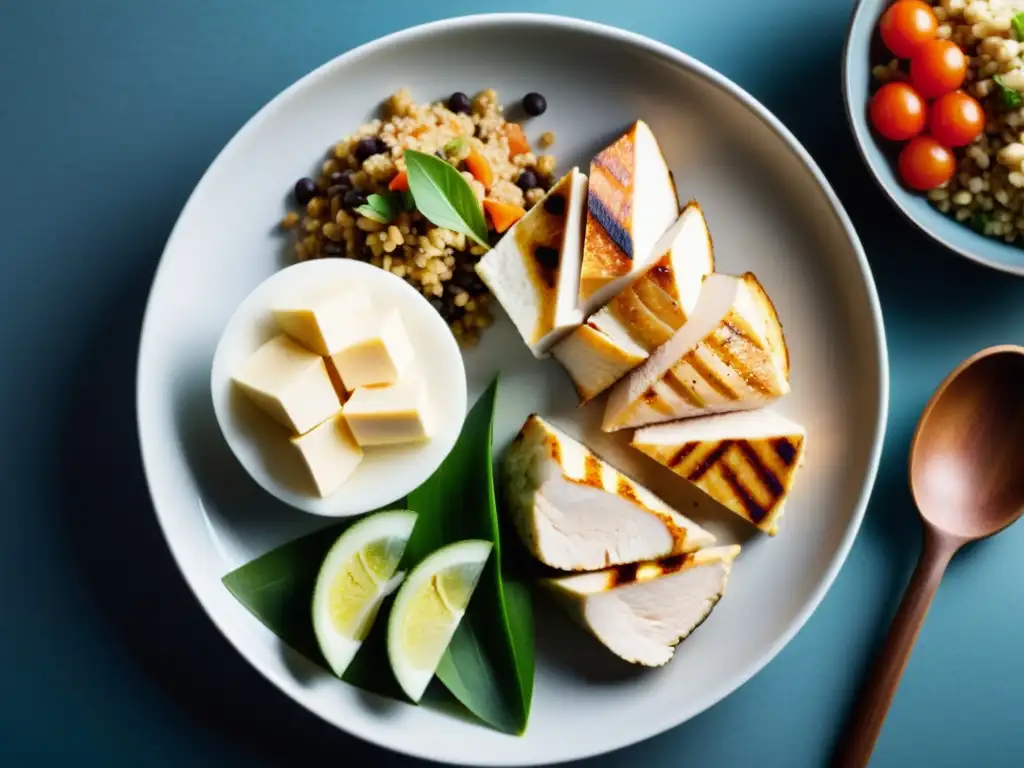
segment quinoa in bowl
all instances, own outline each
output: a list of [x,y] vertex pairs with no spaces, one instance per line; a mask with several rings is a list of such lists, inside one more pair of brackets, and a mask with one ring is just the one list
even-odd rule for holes
[[[957,152],[955,172],[948,182],[926,192],[926,199],[940,211],[971,227],[981,234],[1011,243],[1024,244],[1024,72],[1024,45],[1022,41],[1024,0],[931,0],[929,4],[938,23],[935,37],[956,43],[967,57],[966,77],[962,88],[982,104],[985,115],[984,128],[976,138]],[[873,68],[872,75],[877,82],[907,81],[908,75],[900,60],[892,59]]]
[[[507,120],[495,90],[485,89],[471,98],[457,91],[444,101],[416,104],[408,88],[400,88],[384,102],[381,117],[364,124],[333,146],[315,178],[304,178],[295,183],[294,198],[297,209],[286,214],[281,226],[294,233],[293,255],[299,261],[327,257],[359,259],[392,272],[417,288],[445,318],[461,346],[471,346],[491,320],[488,290],[473,269],[486,249],[462,233],[436,226],[410,205],[387,222],[365,215],[361,210],[369,195],[396,190],[406,169],[404,152],[408,149],[435,155],[454,166],[465,177],[478,201],[520,207],[527,210],[539,201],[555,180],[555,156],[533,152],[520,125]],[[539,114],[547,107],[540,94],[527,94],[522,103],[527,114]],[[537,138],[538,148],[548,148],[555,140],[548,131]],[[488,238],[493,245],[502,235],[488,218]]]

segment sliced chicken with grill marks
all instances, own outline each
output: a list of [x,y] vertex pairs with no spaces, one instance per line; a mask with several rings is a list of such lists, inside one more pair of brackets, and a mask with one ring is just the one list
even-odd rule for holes
[[694,312],[705,277],[715,270],[711,238],[702,212],[697,202],[691,202],[656,245],[655,252],[661,257],[606,305],[552,349],[552,354],[565,368],[575,384],[581,403],[585,403],[602,392],[643,361],[659,346],[669,340]]
[[803,461],[807,433],[800,425],[772,411],[761,410],[726,413],[647,427],[636,431],[632,439],[633,446],[694,484],[725,507],[770,535],[775,535],[797,472]]
[[586,176],[573,168],[521,219],[507,231],[497,246],[485,255],[476,266],[476,272],[499,301],[535,357],[545,357],[551,346],[580,325],[584,316],[577,308],[582,244],[583,212],[586,201]]
[[608,431],[710,414],[761,408],[789,392],[789,360],[781,324],[770,300],[755,276],[749,272],[740,277],[717,273],[706,277],[694,313],[681,328],[640,366],[618,382],[609,393],[602,429]]
[[705,549],[692,554],[676,555],[655,561],[612,567],[598,572],[546,579],[540,581],[576,621],[588,630],[611,651],[626,661],[652,667],[664,665],[672,658],[677,644],[685,639],[707,619],[725,592],[733,563],[741,548],[735,545]]
[[526,547],[541,563],[564,570],[592,570],[612,565],[689,552],[714,544],[714,536],[664,503],[660,498],[593,454],[590,450],[535,414],[530,416],[509,448],[505,460],[505,485],[507,508]]
[[656,138],[646,123],[639,119],[618,139],[595,156],[591,164],[579,291],[580,307],[584,317],[591,315],[625,287],[634,276],[645,271],[660,255],[653,248],[680,212],[675,185]]

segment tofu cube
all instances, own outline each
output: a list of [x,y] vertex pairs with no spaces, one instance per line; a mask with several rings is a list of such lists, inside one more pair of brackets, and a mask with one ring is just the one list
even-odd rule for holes
[[353,331],[363,323],[361,316],[370,309],[370,299],[364,291],[353,289],[340,291],[336,289],[294,297],[279,303],[273,310],[274,318],[281,329],[299,343],[322,356],[328,356],[349,344],[353,337]]
[[392,310],[376,318],[364,315],[357,326],[353,327],[345,346],[333,352],[331,357],[345,388],[350,391],[363,387],[389,385],[397,382],[413,361],[414,351],[397,310]]
[[343,412],[357,442],[362,447],[422,441],[428,439],[430,430],[426,394],[422,385],[415,381],[404,381],[394,385],[356,389],[346,403]]
[[328,374],[324,359],[297,343],[285,334],[280,334],[264,344],[246,360],[232,379],[238,387],[264,411],[295,434],[303,434],[340,411],[341,403]]
[[321,497],[327,497],[345,482],[363,459],[363,451],[356,442],[343,416],[339,413],[302,435],[292,437],[291,442],[299,452]]

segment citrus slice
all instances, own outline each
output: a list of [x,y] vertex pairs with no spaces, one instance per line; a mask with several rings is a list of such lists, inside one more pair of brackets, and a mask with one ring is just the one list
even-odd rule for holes
[[347,529],[332,546],[320,568],[313,596],[312,613],[314,631],[324,657],[336,675],[342,675],[370,630],[382,602],[400,584],[404,574],[396,572],[407,542],[415,524],[415,512],[401,510],[376,513],[365,518]]
[[480,540],[466,540],[443,547],[430,555],[411,571],[399,589],[390,613],[388,627],[388,655],[396,678],[407,695],[416,703],[420,700],[463,616],[493,546],[491,542]]

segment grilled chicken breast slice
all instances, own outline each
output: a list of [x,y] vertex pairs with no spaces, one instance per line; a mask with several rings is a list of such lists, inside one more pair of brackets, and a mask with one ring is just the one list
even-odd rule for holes
[[685,639],[706,620],[725,592],[733,563],[741,548],[735,545],[705,549],[692,554],[678,555],[651,562],[611,567],[598,572],[546,579],[542,583],[575,620],[589,631],[612,652],[629,662],[652,667],[664,665],[672,658],[677,644]]
[[589,316],[620,291],[634,275],[644,271],[657,256],[654,246],[679,213],[679,205],[675,185],[656,138],[646,123],[639,119],[618,139],[596,155],[591,162],[579,297],[583,316]]
[[507,231],[501,241],[478,262],[476,271],[507,313],[535,357],[544,357],[554,343],[580,325],[584,317],[577,307],[582,247],[583,213],[586,202],[586,176],[574,167],[519,221]]
[[806,431],[800,425],[770,410],[725,413],[652,426],[636,430],[631,445],[694,484],[722,505],[770,535],[776,535],[787,496],[791,492],[798,469],[802,465],[806,443]]
[[550,352],[570,374],[582,404],[598,395],[643,361],[682,326],[694,311],[704,279],[715,270],[711,238],[703,214],[697,202],[690,202],[654,248],[659,258],[599,311],[557,344]]
[[781,324],[770,300],[755,276],[749,272],[740,277],[717,273],[706,277],[694,313],[683,326],[642,364],[613,386],[608,397],[602,429],[609,431],[716,413],[761,408],[789,392],[789,360]]
[[714,544],[714,536],[670,507],[645,488],[608,464],[580,443],[535,414],[530,416],[509,448],[504,465],[507,508],[526,547],[541,563],[564,570],[593,570],[612,565],[690,552]]

